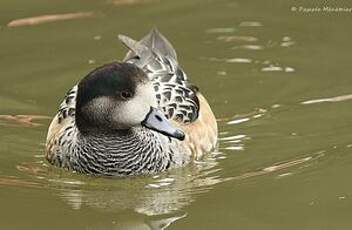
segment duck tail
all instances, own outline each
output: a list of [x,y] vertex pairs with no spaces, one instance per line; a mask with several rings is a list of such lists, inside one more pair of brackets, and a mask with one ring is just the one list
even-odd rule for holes
[[119,35],[118,37],[121,42],[131,50],[125,55],[124,62],[137,56],[140,58],[143,58],[143,56],[149,56],[151,52],[156,52],[163,56],[170,57],[177,61],[177,56],[175,50],[167,39],[154,27],[153,29],[139,41],[137,41],[127,36],[123,35]]

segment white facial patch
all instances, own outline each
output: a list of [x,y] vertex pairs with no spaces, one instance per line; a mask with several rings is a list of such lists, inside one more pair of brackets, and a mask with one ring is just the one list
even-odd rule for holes
[[141,125],[141,123],[146,117],[150,110],[150,107],[157,107],[157,103],[154,90],[151,83],[149,82],[145,84],[139,84],[136,89],[135,94],[133,97],[125,102],[122,102],[121,105],[114,109],[113,116],[113,120],[117,123],[115,124],[123,128],[127,128]]

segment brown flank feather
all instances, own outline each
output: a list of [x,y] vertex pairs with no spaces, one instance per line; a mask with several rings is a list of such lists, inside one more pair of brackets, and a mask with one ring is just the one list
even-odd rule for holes
[[218,132],[216,119],[207,101],[200,92],[196,94],[199,100],[199,105],[200,109],[198,118],[193,122],[189,124],[177,124],[186,134],[186,139],[182,143],[185,149],[189,149],[192,154],[192,159],[198,159],[202,157],[205,153],[210,151],[216,147],[217,139]]

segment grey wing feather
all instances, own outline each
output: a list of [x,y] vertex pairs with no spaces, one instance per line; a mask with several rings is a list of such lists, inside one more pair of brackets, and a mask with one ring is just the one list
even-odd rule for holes
[[139,68],[143,69],[153,83],[157,100],[160,108],[164,111],[165,115],[170,119],[174,119],[184,123],[188,123],[193,121],[198,117],[199,109],[199,102],[197,96],[197,89],[188,83],[187,76],[178,63],[176,59],[176,53],[172,46],[164,36],[154,28],[150,33],[145,36],[142,40],[137,41],[124,35],[119,35],[119,39],[130,49],[123,61],[137,65]]
[[157,51],[160,55],[173,58],[175,60],[177,60],[177,56],[175,51],[170,42],[155,28],[153,28],[148,34],[139,41],[136,41],[124,35],[119,35],[119,37],[120,41],[124,43],[130,50],[126,55],[124,59],[124,61],[128,60],[137,56],[142,56],[142,53],[145,54],[145,51],[148,49],[152,51]]
[[148,53],[150,53],[149,49],[145,46],[141,44],[133,39],[127,36],[123,35],[118,35],[119,40],[128,48],[130,49],[124,58],[123,61],[127,61],[134,58],[139,57],[143,57],[148,56]]

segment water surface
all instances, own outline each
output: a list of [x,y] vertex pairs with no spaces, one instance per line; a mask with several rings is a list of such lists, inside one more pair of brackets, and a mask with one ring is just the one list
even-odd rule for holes
[[[301,1],[277,1],[185,0],[171,1],[143,0],[139,1],[109,0],[41,1],[2,0],[0,4],[0,193],[0,229],[251,229],[351,229],[352,185],[348,178],[352,171],[352,142],[350,131],[352,126],[351,37],[352,13],[305,13],[290,10],[294,6],[323,6],[327,1],[314,1],[314,5]],[[105,63],[122,58],[126,50],[117,40],[117,34],[124,33],[139,39],[155,25],[173,42],[178,54],[179,61],[191,79],[208,99],[218,119],[219,129],[219,148],[200,161],[183,168],[150,177],[119,179],[94,178],[70,173],[48,166],[43,157],[43,150],[49,118],[54,115],[65,92],[90,70]],[[352,7],[348,1],[339,1],[338,7]],[[17,20],[32,17],[32,22]],[[8,115],[40,115],[36,116],[12,116]]]

